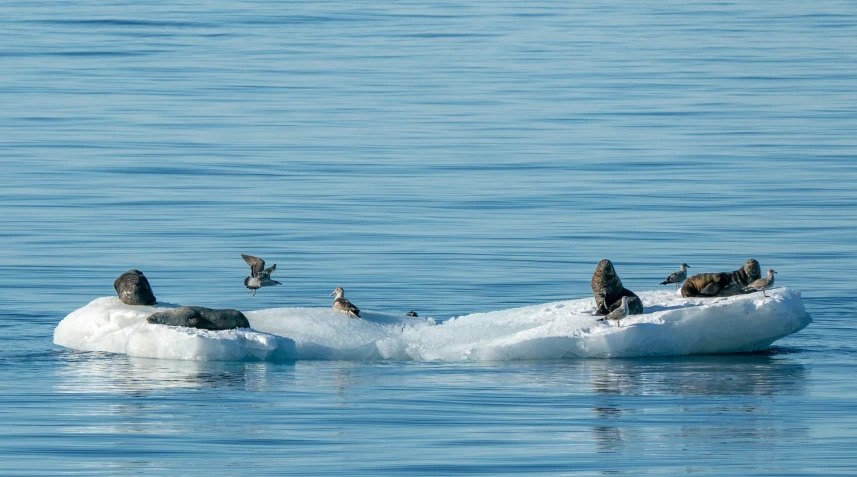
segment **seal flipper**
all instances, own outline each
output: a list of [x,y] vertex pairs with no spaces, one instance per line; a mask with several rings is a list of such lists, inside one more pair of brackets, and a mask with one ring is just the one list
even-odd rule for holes
[[711,296],[717,294],[721,287],[718,283],[712,282],[707,285],[701,290],[699,292],[700,295],[704,295]]

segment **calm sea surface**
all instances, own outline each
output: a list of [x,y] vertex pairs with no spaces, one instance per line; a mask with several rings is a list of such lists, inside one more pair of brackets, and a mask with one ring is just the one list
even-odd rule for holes
[[[857,4],[851,1],[715,2],[465,2],[128,2],[0,1],[0,459],[0,476],[299,475],[715,475],[853,475],[857,462],[857,44]],[[656,359],[473,363],[342,362],[214,363],[138,359],[64,349],[52,343],[53,329],[65,315],[97,297],[113,295],[112,280],[130,267],[144,271],[161,301],[248,310],[294,306],[329,307],[331,289],[340,285],[360,308],[397,313],[410,310],[442,320],[458,315],[590,296],[589,279],[597,261],[609,257],[631,290],[651,290],[683,261],[695,272],[732,270],[751,257],[778,271],[777,283],[801,290],[814,324],[762,354]],[[248,270],[241,252],[265,257],[284,285],[249,298],[241,283]]]

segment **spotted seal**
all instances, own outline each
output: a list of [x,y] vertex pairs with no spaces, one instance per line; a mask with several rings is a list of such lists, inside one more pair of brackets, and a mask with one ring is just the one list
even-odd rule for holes
[[622,306],[622,297],[627,297],[628,315],[643,314],[643,308],[642,302],[638,296],[623,286],[621,281],[616,273],[613,265],[610,260],[604,259],[599,262],[596,268],[591,281],[591,287],[595,297],[596,307],[596,314],[601,315],[607,315],[611,312]]
[[120,300],[125,304],[134,305],[145,305],[150,306],[156,304],[156,300],[149,283],[146,277],[139,270],[131,269],[120,275],[114,282],[114,287]]
[[747,293],[742,289],[761,277],[759,262],[754,259],[748,259],[741,268],[732,272],[704,273],[691,276],[685,282],[681,289],[681,296],[686,297],[719,297],[730,296]]
[[175,326],[179,326],[210,330],[222,330],[238,328],[250,328],[249,320],[240,311],[232,309],[214,309],[196,306],[185,306],[177,308],[170,309],[152,314],[147,319],[147,323]]

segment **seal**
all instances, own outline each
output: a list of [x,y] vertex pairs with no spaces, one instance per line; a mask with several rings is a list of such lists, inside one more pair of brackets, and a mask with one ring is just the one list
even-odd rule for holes
[[223,330],[239,328],[250,328],[249,320],[240,311],[232,309],[214,309],[196,306],[184,306],[178,308],[170,309],[150,315],[146,321],[152,324],[159,324],[171,326],[179,326],[210,330]]
[[114,282],[114,288],[120,300],[124,303],[130,305],[145,305],[150,306],[156,304],[156,300],[149,283],[143,273],[135,269],[131,269],[120,275]]
[[613,265],[610,260],[604,259],[599,262],[596,268],[591,281],[591,287],[595,297],[596,307],[596,314],[601,315],[607,315],[611,312],[622,306],[622,297],[627,297],[628,315],[643,314],[643,308],[642,302],[638,296],[623,286],[621,281],[616,273]]
[[748,259],[741,268],[732,272],[708,273],[693,275],[686,280],[681,289],[681,296],[686,297],[721,297],[737,295],[747,293],[742,289],[761,277],[759,262],[754,259]]

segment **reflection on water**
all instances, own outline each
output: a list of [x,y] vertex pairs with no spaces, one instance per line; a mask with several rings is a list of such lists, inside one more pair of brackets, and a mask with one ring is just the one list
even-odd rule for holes
[[181,388],[195,389],[200,388],[236,388],[251,391],[266,391],[268,384],[268,372],[270,368],[262,363],[245,362],[214,362],[136,358],[106,353],[68,351],[56,352],[59,364],[54,370],[58,380],[54,390],[60,393],[111,393],[142,394],[158,390]]
[[[629,441],[646,440],[661,440],[665,442],[710,441],[737,443],[748,439],[758,443],[773,442],[787,434],[805,433],[804,425],[795,426],[792,416],[782,422],[771,418],[771,401],[764,398],[775,396],[801,396],[806,393],[806,369],[804,365],[776,358],[766,354],[706,356],[649,360],[609,360],[587,363],[592,376],[590,381],[597,405],[592,408],[595,423],[590,430],[599,452],[616,452]],[[639,426],[641,418],[650,424]],[[714,397],[703,400],[699,397]],[[659,424],[650,425],[653,420]]]
[[[372,475],[432,474],[436,459],[419,460],[425,449],[441,451],[451,473],[562,473],[570,468],[593,472],[625,472],[628,462],[611,461],[635,455],[635,468],[657,468],[663,461],[696,462],[708,468],[724,455],[753,454],[772,446],[782,454],[805,440],[811,424],[802,412],[811,372],[800,360],[801,354],[497,363],[364,363],[343,361],[280,363],[227,363],[153,360],[90,352],[57,351],[52,354],[53,387],[63,406],[51,401],[37,402],[41,424],[49,422],[54,432],[48,437],[31,438],[19,426],[0,441],[11,450],[0,457],[48,452],[74,452],[82,443],[107,466],[131,474],[163,468],[174,472],[189,461],[204,471],[244,463],[249,452],[262,467],[287,463],[297,471],[332,473],[349,465]],[[502,470],[486,463],[502,454]],[[194,446],[177,448],[176,443],[192,440]],[[221,458],[208,462],[201,455],[217,455]],[[366,462],[367,454],[380,461]]]
[[804,387],[806,368],[802,364],[789,362],[763,353],[756,354],[701,356],[655,359],[600,360],[588,363],[595,375],[592,380],[593,388],[598,395],[706,395],[712,396],[735,395],[798,394],[804,392]]

